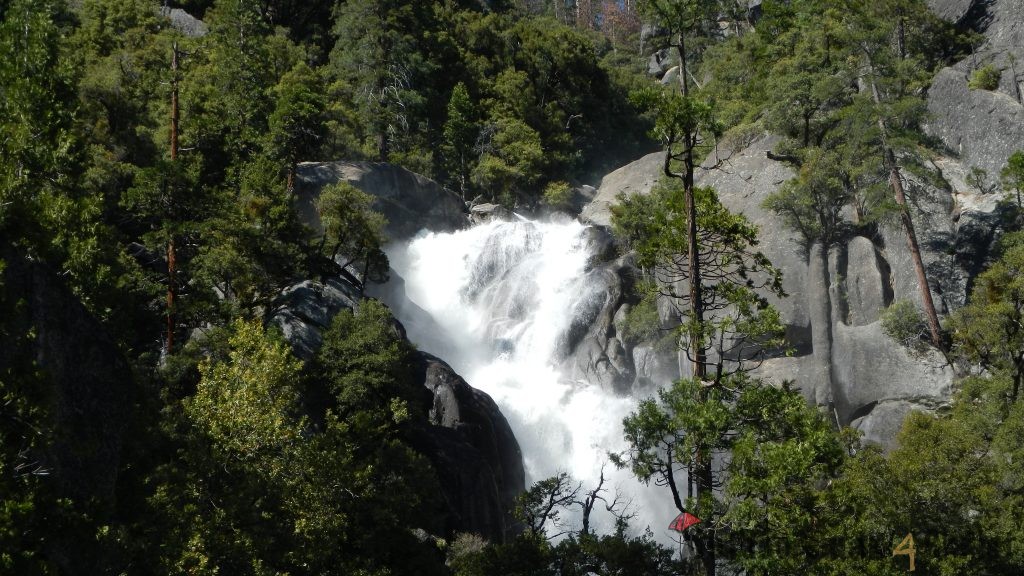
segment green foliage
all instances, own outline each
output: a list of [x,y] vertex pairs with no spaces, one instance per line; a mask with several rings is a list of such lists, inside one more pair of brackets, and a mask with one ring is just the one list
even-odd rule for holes
[[811,572],[815,551],[809,544],[815,540],[821,486],[836,476],[846,457],[840,438],[819,412],[809,407],[802,396],[784,384],[782,389],[762,385],[752,387],[740,394],[735,403],[736,417],[744,424],[731,446],[731,460],[723,493],[726,509],[721,522],[730,529],[722,541],[736,564],[751,574],[766,574]]
[[[100,573],[444,574],[432,537],[421,543],[410,529],[441,533],[434,517],[434,472],[407,444],[427,410],[410,374],[410,351],[384,309],[372,301],[338,317],[317,357],[304,368],[258,323],[282,288],[314,272],[337,274],[324,255],[342,255],[364,281],[385,278],[383,221],[355,189],[329,188],[321,199],[324,243],[311,245],[293,207],[294,166],[316,157],[385,157],[438,178],[469,198],[480,194],[514,205],[565,204],[566,181],[586,181],[649,151],[648,129],[671,150],[675,172],[690,151],[699,163],[726,127],[741,146],[769,129],[785,137],[776,149],[798,167],[798,178],[769,202],[807,242],[830,242],[844,234],[837,210],[852,203],[862,227],[886,214],[879,118],[889,127],[889,143],[908,167],[920,151],[925,92],[933,72],[965,45],[918,0],[765,2],[756,30],[740,21],[745,3],[666,0],[636,2],[648,20],[666,27],[688,67],[689,94],[650,88],[634,48],[639,24],[629,4],[578,2],[579,22],[562,3],[443,1],[190,0],[176,3],[210,24],[207,37],[184,38],[144,0],[0,0],[0,230],[5,245],[57,271],[130,359],[139,393],[122,454],[114,508],[63,499],[38,455],[58,440],[23,298],[0,288],[0,573],[66,572],[66,558],[86,558],[80,569]],[[958,356],[985,367],[986,377],[966,380],[949,414],[911,417],[892,457],[865,448],[836,471],[838,442],[794,394],[726,374],[711,391],[686,380],[638,410],[633,467],[655,479],[666,438],[678,448],[672,465],[701,461],[697,453],[732,453],[721,489],[692,503],[711,510],[723,564],[748,573],[903,574],[890,551],[908,530],[919,539],[918,568],[926,573],[1018,574],[1022,571],[1021,424],[1016,306],[1017,242],[1011,236],[1000,262],[979,279],[970,305],[950,321]],[[754,289],[778,290],[778,274],[755,253],[751,225],[725,212],[709,190],[697,190],[699,224],[708,239],[707,268],[730,278],[707,291],[720,310],[703,327],[661,332],[653,292],[645,293],[622,325],[622,338],[676,344],[681,333],[724,348],[750,336],[768,346],[780,321]],[[505,545],[451,547],[451,570],[459,574],[668,574],[689,570],[648,538],[573,532],[553,545],[541,523]],[[686,279],[670,258],[686,250],[681,192],[658,189],[651,199],[629,199],[615,221],[651,277]],[[176,332],[191,339],[169,356],[158,353],[167,285],[166,246],[176,244]],[[180,92],[180,156],[170,162],[168,121],[173,80]],[[1020,195],[1024,160],[1014,155],[1001,175],[1005,192]],[[879,105],[862,92],[869,79],[879,88]],[[174,42],[180,50],[177,76],[169,69]]]
[[61,19],[66,17],[62,1],[15,0],[8,6],[0,24],[0,54],[4,55],[0,70],[0,84],[4,87],[0,97],[0,174],[0,230],[6,238],[30,238],[38,249],[48,249],[46,229],[70,227],[75,223],[62,216],[76,208],[76,197],[65,193],[77,168],[77,135],[73,126],[74,92],[77,70],[61,51],[58,41],[64,32]]
[[419,408],[418,390],[411,386],[410,361],[411,345],[402,339],[388,309],[375,300],[365,300],[355,313],[345,310],[335,317],[329,330],[324,333],[324,342],[317,356],[318,370],[329,384],[340,415],[377,407],[396,408],[389,418],[397,423],[407,418],[400,413],[402,403]]
[[816,242],[828,247],[839,240],[843,231],[842,209],[853,199],[849,176],[843,170],[842,158],[837,154],[818,149],[807,150],[807,158],[801,166],[797,178],[787,182],[777,191],[769,195],[764,202],[764,206],[779,215],[784,225],[799,233],[806,249]]
[[1018,150],[1008,158],[1006,166],[1001,170],[1000,175],[1002,186],[1007,195],[1011,193],[1015,194],[1017,206],[1019,208],[1023,207],[1021,195],[1024,190],[1024,150]]
[[639,107],[648,110],[654,120],[654,126],[651,135],[661,142],[672,158],[678,160],[688,149],[695,153],[695,161],[699,161],[701,153],[705,153],[712,145],[722,128],[714,113],[714,109],[710,102],[697,96],[683,95],[672,89],[657,87],[634,92],[631,96],[633,103]]
[[1009,376],[1014,383],[1012,398],[1017,397],[1024,374],[1024,361],[1021,356],[1024,351],[1024,332],[1021,328],[1021,323],[1024,319],[1024,280],[1020,277],[1024,269],[1024,240],[1018,232],[1005,237],[1003,241],[1003,253],[998,261],[976,279],[969,304],[955,313],[949,323],[956,351],[972,362],[978,362],[987,369],[995,373]]
[[570,209],[573,196],[573,189],[567,182],[561,181],[549,183],[544,189],[543,198],[544,203],[552,208],[566,210]]
[[0,337],[6,342],[0,353],[0,504],[0,571],[31,574],[46,573],[48,566],[44,548],[47,537],[44,515],[52,514],[59,505],[46,480],[52,471],[37,459],[51,435],[45,392],[45,377],[35,365],[32,345],[35,338],[27,317],[26,303],[17,291],[16,279],[12,278],[7,264],[0,259]]
[[884,333],[898,343],[913,350],[922,351],[927,347],[924,339],[927,335],[927,326],[923,315],[914,303],[908,300],[897,300],[882,312],[880,317],[882,329]]
[[972,72],[968,85],[971,90],[982,90],[993,91],[998,89],[1002,71],[992,64],[987,64]]
[[479,133],[477,122],[477,110],[470,98],[466,85],[460,81],[453,89],[447,108],[447,118],[444,126],[442,152],[446,170],[458,184],[461,195],[465,199],[475,158],[474,149]]
[[821,144],[826,132],[834,126],[836,111],[851,100],[853,93],[852,71],[843,69],[844,61],[829,37],[832,32],[828,27],[820,27],[811,22],[802,22],[781,39],[781,46],[790,46],[779,50],[781,57],[772,68],[766,90],[771,95],[767,121],[768,127],[798,142],[804,147]]
[[294,385],[300,374],[301,364],[292,357],[285,343],[266,341],[260,324],[239,322],[234,327],[234,332],[229,341],[231,351],[227,362],[202,362],[199,366],[201,380],[195,395],[185,403],[186,414],[199,425],[214,447],[226,457],[248,462],[258,461],[270,467],[260,469],[272,476],[284,473],[287,463],[284,459],[298,441],[306,424],[296,411],[298,407],[298,392]]
[[[339,371],[340,365],[305,372],[284,343],[265,333],[257,322],[235,322],[224,355],[200,362],[200,380],[193,396],[184,400],[184,420],[172,423],[182,437],[184,467],[166,466],[152,478],[158,484],[147,503],[164,530],[156,563],[165,571],[224,572],[258,574],[269,571],[299,574],[345,574],[351,571],[408,573],[414,566],[425,574],[439,573],[428,544],[418,542],[407,527],[436,528],[421,514],[429,507],[433,481],[429,467],[401,441],[393,402],[381,404],[364,394],[354,403],[350,374]],[[380,364],[379,350],[345,345],[346,360],[362,368],[359,377],[369,377]],[[357,333],[338,334],[336,330],[357,328],[351,322],[325,334],[328,343],[361,336]],[[359,326],[366,329],[382,317],[372,307]],[[400,389],[409,382],[382,380],[387,374],[379,373],[377,385]],[[323,388],[332,399],[327,405],[313,405]]]
[[[683,379],[660,391],[658,399],[647,399],[623,421],[628,450],[617,458],[619,465],[628,466],[640,480],[675,487],[676,507],[704,519],[715,518],[690,529],[698,533],[719,531],[718,546],[727,565],[755,574],[800,573],[812,564],[807,541],[814,540],[818,485],[836,474],[844,459],[842,445],[825,420],[793,389],[768,387],[741,374],[727,378],[722,385],[710,389],[693,379]],[[722,491],[685,499],[682,489],[685,478],[700,473],[701,454],[731,454],[721,473]]]
[[668,336],[667,340],[673,339],[662,328],[657,308],[657,290],[655,286],[649,283],[644,283],[636,288],[641,297],[637,303],[630,307],[626,314],[621,330],[624,341],[633,344],[641,342],[661,342]]
[[512,118],[503,118],[484,130],[490,133],[490,142],[485,145],[485,150],[472,174],[472,180],[475,185],[509,208],[514,207],[517,198],[528,194],[539,178],[544,157],[539,134],[523,122]]
[[1021,558],[1010,544],[1018,539],[1005,520],[1020,514],[1019,501],[1006,491],[1013,473],[1005,467],[1011,454],[1021,449],[1019,436],[1011,440],[1005,435],[1018,426],[1019,410],[1005,417],[1005,396],[1010,383],[1002,378],[972,378],[963,381],[950,412],[942,416],[920,413],[909,414],[898,436],[899,446],[885,457],[876,447],[867,447],[847,462],[842,473],[822,495],[819,524],[823,529],[821,569],[843,574],[852,573],[894,574],[905,573],[907,560],[893,561],[892,551],[908,532],[913,534],[916,543],[916,570],[939,574],[1013,574],[1021,568]]
[[968,184],[978,189],[983,193],[990,193],[994,187],[988,184],[988,172],[981,167],[973,166],[965,179]]
[[284,162],[289,170],[300,160],[309,160],[320,144],[325,132],[323,110],[326,106],[325,89],[317,72],[304,63],[300,63],[282,77],[274,90],[276,101],[275,108],[268,118],[268,149],[269,155]]
[[419,37],[416,31],[435,27],[430,3],[423,2],[411,3],[388,0],[354,0],[340,5],[336,12],[333,32],[337,42],[330,58],[334,76],[350,83],[349,97],[357,106],[367,130],[364,145],[379,161],[387,161],[396,148],[407,146],[410,139],[416,138],[424,117],[424,94],[416,88],[438,68],[426,49],[428,39]]
[[[764,290],[781,295],[781,274],[757,249],[757,230],[745,217],[731,213],[720,203],[714,189],[697,187],[695,194],[698,233],[701,238],[699,256],[705,277],[702,295],[702,307],[709,315],[698,331],[701,342],[686,342],[683,346],[692,353],[696,346],[714,350],[719,361],[743,348],[745,342],[754,341],[766,347],[778,345],[781,328],[778,313],[758,290]],[[652,274],[658,294],[669,299],[685,319],[689,306],[689,294],[677,291],[677,281],[689,277],[685,259],[678,257],[687,253],[686,228],[683,189],[674,178],[667,183],[662,181],[649,194],[623,197],[613,211],[612,223],[616,234],[636,253],[637,264]],[[679,331],[680,338],[691,338],[694,326],[684,324]]]
[[[370,281],[379,282],[387,281],[389,267],[387,257],[381,248],[385,242],[384,229],[387,223],[384,217],[371,209],[374,198],[344,181],[323,187],[315,205],[324,230],[320,243],[321,248],[329,247],[331,262],[337,261],[343,271],[349,264],[361,267],[363,285]],[[344,261],[338,261],[338,255],[345,257]]]

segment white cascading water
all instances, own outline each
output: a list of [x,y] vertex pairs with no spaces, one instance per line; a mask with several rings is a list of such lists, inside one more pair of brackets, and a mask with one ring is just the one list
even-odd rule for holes
[[[608,461],[607,453],[624,449],[621,420],[636,406],[637,399],[615,395],[585,381],[571,381],[558,367],[557,351],[573,319],[573,312],[585,308],[586,299],[600,297],[601,286],[588,285],[585,268],[590,255],[584,236],[585,227],[576,221],[534,222],[521,219],[514,222],[491,222],[453,233],[429,233],[387,250],[393,268],[405,281],[406,296],[432,317],[432,323],[396,310],[414,344],[447,360],[471,385],[491,395],[508,420],[520,444],[529,484],[566,471],[587,490],[596,486],[603,464],[609,502],[616,492],[631,503],[630,510],[638,514],[631,524],[637,532],[650,526],[657,539],[666,543],[672,540],[665,528],[675,514],[663,488],[641,486],[627,470],[616,470]],[[600,533],[613,530],[612,516],[596,509],[591,522]]]

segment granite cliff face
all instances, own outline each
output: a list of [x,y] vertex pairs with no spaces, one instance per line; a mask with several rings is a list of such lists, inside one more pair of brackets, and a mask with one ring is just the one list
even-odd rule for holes
[[[1024,0],[929,0],[936,13],[961,27],[983,33],[984,41],[974,54],[955,64],[940,71],[929,89],[928,108],[931,117],[928,132],[939,138],[967,169],[975,167],[986,170],[990,184],[994,184],[1008,157],[1015,151],[1024,147]],[[1001,71],[997,90],[969,90],[968,81],[974,70],[990,63]]]
[[[758,373],[774,384],[793,379],[811,402],[831,408],[837,421],[863,430],[866,440],[888,444],[904,416],[912,409],[933,410],[949,401],[955,372],[943,355],[935,351],[915,352],[891,340],[881,329],[880,313],[896,300],[921,301],[903,231],[897,222],[883,223],[873,236],[855,236],[827,250],[817,245],[807,248],[762,205],[766,198],[794,175],[791,168],[766,156],[778,140],[766,134],[739,151],[723,156],[725,169],[701,171],[697,184],[715,187],[725,207],[745,215],[760,228],[760,248],[783,273],[787,298],[771,300],[782,314],[793,356],[768,359]],[[941,189],[912,178],[909,186],[915,201],[915,218],[934,299],[943,315],[964,305],[971,280],[981,270],[999,233],[995,200],[964,186],[965,167],[953,158],[938,159],[934,169],[949,184]],[[609,222],[612,200],[619,194],[646,194],[661,174],[663,154],[655,152],[606,176],[594,201],[581,212],[582,220],[602,226]],[[673,374],[668,357],[653,355],[655,369],[641,359],[650,356],[649,346],[631,347],[620,341],[637,377],[661,381]],[[661,310],[663,322],[672,323],[667,306]],[[620,268],[623,281],[629,281],[631,272]],[[614,316],[623,313],[615,307],[607,312]]]
[[[896,300],[908,300],[920,305],[921,299],[904,234],[898,222],[882,223],[875,234],[852,237],[834,247],[804,246],[761,203],[793,175],[791,168],[766,156],[777,140],[766,134],[738,150],[722,154],[723,169],[699,171],[697,184],[715,187],[727,208],[745,215],[760,228],[760,248],[783,273],[788,298],[772,300],[782,314],[794,356],[770,359],[760,368],[759,375],[772,382],[795,380],[810,402],[829,407],[837,421],[862,430],[866,440],[889,445],[904,416],[911,410],[933,410],[949,402],[955,373],[947,359],[935,350],[914,351],[891,340],[881,330],[880,313]],[[972,168],[985,169],[991,186],[1011,153],[1024,147],[1024,110],[1020,81],[1024,59],[1024,0],[931,0],[933,11],[960,27],[983,33],[986,40],[975,55],[939,72],[928,93],[929,132],[948,148],[929,166],[935,177],[928,182],[908,175],[908,191],[914,202],[913,214],[934,299],[942,316],[964,305],[974,277],[983,270],[1002,231],[997,198],[967,183]],[[610,209],[619,194],[647,194],[661,175],[664,154],[655,152],[605,176],[593,201],[581,210],[581,221],[603,227],[610,225]],[[634,387],[649,379],[662,382],[679,374],[671,359],[655,353],[649,345],[628,346],[612,329],[602,343],[603,358],[625,357],[633,360],[619,372],[618,382],[635,374]],[[968,90],[970,72],[990,62],[1003,71],[998,90]],[[613,297],[600,315],[621,318],[630,303]],[[631,280],[633,272],[621,262],[607,262],[620,284]],[[667,72],[656,54],[652,59],[651,73],[659,77]],[[667,306],[659,310],[665,323],[674,322]]]

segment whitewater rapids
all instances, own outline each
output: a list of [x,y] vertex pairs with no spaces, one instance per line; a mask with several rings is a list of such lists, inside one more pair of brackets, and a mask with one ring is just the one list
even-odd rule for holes
[[[667,489],[643,486],[626,470],[618,471],[608,460],[608,453],[622,451],[626,446],[622,436],[622,419],[634,409],[639,399],[617,395],[587,381],[571,381],[557,350],[562,351],[575,313],[587,309],[586,300],[601,297],[602,286],[587,281],[587,264],[592,258],[583,225],[573,220],[543,222],[521,219],[510,222],[494,221],[452,233],[423,233],[410,241],[389,246],[388,255],[393,269],[405,281],[405,296],[430,316],[430,320],[389,302],[406,328],[410,340],[420,349],[443,358],[473,386],[491,395],[507,419],[522,449],[528,484],[564,472],[583,484],[583,491],[595,488],[604,465],[606,496],[610,502],[617,491],[637,517],[630,523],[635,533],[650,527],[659,542],[673,541],[666,527],[675,515]],[[591,519],[597,533],[611,533],[614,519],[597,505]],[[579,516],[569,514],[566,528],[579,529]]]

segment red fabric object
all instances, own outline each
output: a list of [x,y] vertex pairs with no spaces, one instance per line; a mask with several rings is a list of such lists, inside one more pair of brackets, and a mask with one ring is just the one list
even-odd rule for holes
[[676,517],[669,526],[669,529],[677,531],[681,533],[690,527],[701,522],[700,519],[690,513],[684,512]]

